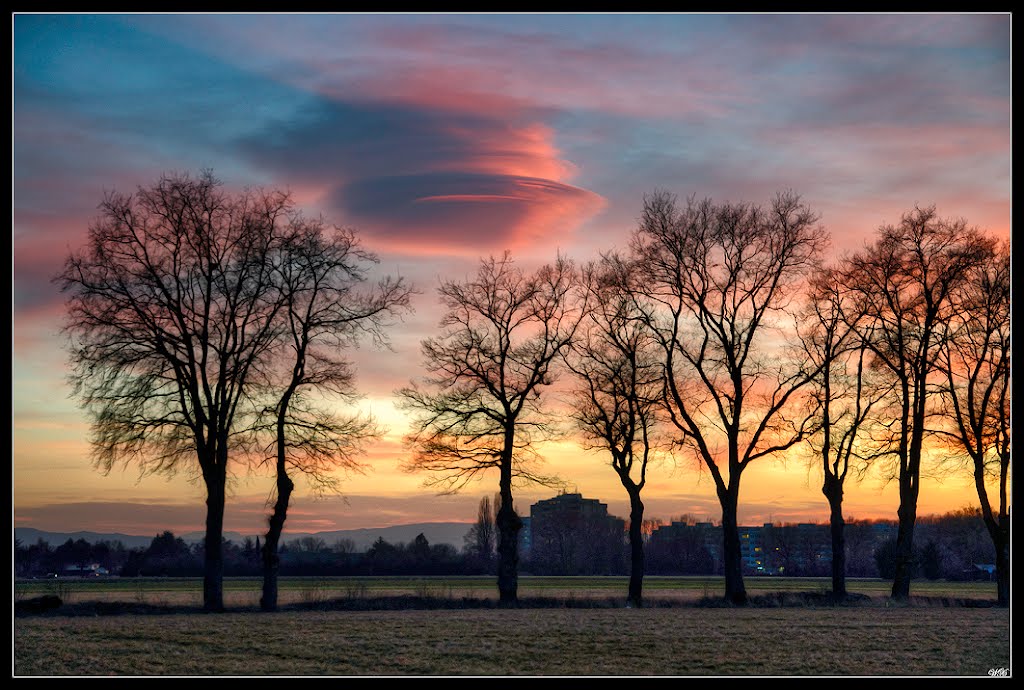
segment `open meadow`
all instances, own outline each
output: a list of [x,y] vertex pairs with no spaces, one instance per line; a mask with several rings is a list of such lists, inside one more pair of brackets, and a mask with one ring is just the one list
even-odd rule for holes
[[[820,594],[827,581],[752,577],[747,584],[753,599],[762,598],[760,606],[741,608],[708,606],[701,598],[721,594],[721,578],[650,578],[645,589],[651,607],[638,610],[623,608],[625,581],[621,578],[522,578],[520,593],[527,608],[500,610],[490,607],[494,586],[492,578],[285,578],[282,589],[285,611],[269,615],[257,612],[259,580],[227,579],[228,614],[200,614],[200,580],[162,579],[18,583],[16,596],[22,598],[46,591],[64,591],[69,603],[47,614],[15,617],[14,675],[390,675],[395,674],[552,675],[988,675],[991,669],[1009,669],[1009,610],[986,606],[993,597],[991,583],[917,583],[911,604],[896,606],[887,599],[884,581],[854,581],[852,589],[868,596],[851,606],[771,605],[769,593]],[[118,615],[95,615],[116,610]]]
[[[477,599],[498,598],[494,578],[487,576],[355,576],[351,577],[282,577],[280,581],[280,604],[316,604],[338,598],[357,601],[381,597],[405,596],[456,599],[467,597]],[[15,598],[55,593],[67,603],[113,601],[165,606],[202,606],[202,580],[198,578],[143,577],[99,579],[19,580],[15,585]],[[625,576],[590,576],[572,577],[521,576],[518,581],[520,598],[551,597],[566,599],[616,598],[624,600],[628,582]],[[683,603],[720,595],[725,588],[721,576],[646,576],[644,580],[644,596],[652,602]],[[915,596],[984,600],[995,599],[995,584],[988,582],[915,581],[912,591]],[[744,581],[750,595],[769,592],[820,593],[827,591],[832,584],[829,578],[746,577]],[[258,607],[262,580],[256,577],[232,577],[224,579],[225,605],[229,607]],[[876,598],[887,597],[892,586],[889,580],[852,578],[848,580],[849,592]]]

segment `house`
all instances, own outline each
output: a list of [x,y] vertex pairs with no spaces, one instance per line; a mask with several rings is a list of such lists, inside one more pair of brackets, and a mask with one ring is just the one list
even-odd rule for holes
[[93,563],[86,565],[81,565],[77,564],[65,567],[60,574],[66,577],[109,577],[110,574],[108,569],[97,563]]

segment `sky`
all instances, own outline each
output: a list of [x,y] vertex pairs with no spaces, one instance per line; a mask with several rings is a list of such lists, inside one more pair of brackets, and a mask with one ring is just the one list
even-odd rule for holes
[[[212,169],[230,190],[253,185],[288,189],[302,211],[357,230],[365,246],[380,255],[379,274],[399,274],[416,284],[415,311],[391,332],[391,351],[365,346],[353,353],[364,410],[374,414],[388,431],[364,458],[365,471],[344,477],[341,494],[318,498],[300,483],[289,514],[288,531],[319,531],[438,521],[472,521],[480,498],[498,490],[495,474],[451,497],[423,487],[425,476],[403,472],[405,422],[393,392],[424,373],[418,343],[437,332],[442,309],[435,292],[440,279],[474,275],[479,259],[507,250],[527,269],[552,260],[560,252],[581,263],[628,242],[646,194],[660,188],[685,197],[766,203],[779,191],[794,190],[817,212],[832,238],[831,257],[837,260],[870,242],[875,231],[920,204],[1007,238],[1010,230],[1010,15],[935,15],[573,15],[310,15],[12,15],[13,103],[12,502],[14,524],[56,531],[189,532],[203,529],[204,491],[193,467],[173,477],[141,476],[131,465],[101,475],[90,460],[88,419],[70,395],[61,336],[63,298],[51,281],[69,253],[81,247],[105,191],[131,192],[166,173]],[[796,456],[753,463],[744,475],[738,514],[742,523],[827,520],[819,471]],[[652,468],[644,493],[648,516],[720,518],[713,482],[686,460]],[[626,495],[603,455],[582,450],[570,435],[540,449],[545,466],[587,497],[601,498],[617,515],[628,515]],[[270,475],[236,468],[225,516],[225,528],[253,535],[264,528],[273,482]],[[938,513],[978,503],[968,472],[935,471],[922,483],[919,514]],[[895,483],[871,475],[846,490],[847,517],[894,519],[898,502]],[[520,513],[553,490],[529,486],[516,494]]]

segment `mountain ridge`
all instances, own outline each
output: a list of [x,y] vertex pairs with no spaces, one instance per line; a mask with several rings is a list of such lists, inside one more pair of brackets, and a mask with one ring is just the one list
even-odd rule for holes
[[[374,528],[362,528],[316,532],[285,532],[281,539],[283,544],[309,537],[321,539],[329,546],[342,539],[352,540],[357,550],[367,550],[379,537],[393,544],[411,542],[421,532],[431,544],[447,543],[461,549],[463,538],[473,523],[453,522],[428,522],[405,524]],[[147,547],[155,535],[136,535],[87,531],[63,532],[41,530],[30,527],[14,527],[14,537],[24,545],[32,544],[43,538],[53,548],[71,539],[83,539],[91,543],[102,541],[120,541],[128,548]],[[247,538],[263,537],[263,533],[253,534],[244,534],[234,531],[224,531],[224,538],[239,544]],[[177,535],[189,543],[202,543],[204,532],[194,531]]]

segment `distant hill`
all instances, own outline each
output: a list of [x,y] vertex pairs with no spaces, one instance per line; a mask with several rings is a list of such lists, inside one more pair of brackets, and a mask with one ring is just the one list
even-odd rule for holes
[[69,539],[75,540],[82,539],[91,543],[96,543],[100,541],[121,542],[128,548],[148,546],[156,535],[142,536],[117,533],[101,533],[82,531],[70,533],[41,531],[34,528],[16,527],[13,535],[24,545],[34,544],[41,539],[49,543],[51,547],[55,547],[65,542]]
[[339,540],[346,539],[353,541],[357,550],[366,550],[380,537],[391,543],[405,543],[413,541],[421,532],[431,544],[447,543],[461,549],[463,545],[463,539],[473,523],[438,522],[440,523],[420,523],[378,528],[333,531],[316,533],[285,533],[282,540],[286,543],[303,537],[310,536],[322,539],[329,545]]
[[[357,550],[366,550],[380,537],[391,543],[404,543],[412,541],[421,532],[431,544],[447,543],[461,549],[464,536],[471,527],[472,523],[446,522],[420,523],[377,528],[369,528],[311,533],[306,532],[296,533],[285,531],[281,541],[285,543],[307,537],[322,539],[328,546],[342,539],[352,540]],[[102,541],[119,541],[129,548],[148,546],[155,535],[129,535],[118,533],[100,533],[84,531],[70,533],[58,532],[49,532],[27,527],[15,527],[14,536],[24,544],[31,544],[41,539],[54,547],[69,540],[83,539],[91,543]],[[203,531],[176,535],[191,543],[201,542],[204,537]],[[225,532],[224,537],[236,543],[242,543],[246,537],[255,538],[256,534],[246,535],[235,532]]]

